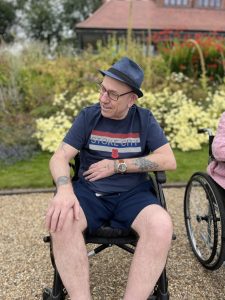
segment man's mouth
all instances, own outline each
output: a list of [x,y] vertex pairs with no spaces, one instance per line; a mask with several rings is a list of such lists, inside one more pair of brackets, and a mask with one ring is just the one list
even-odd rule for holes
[[110,107],[107,107],[103,105],[101,105],[101,109],[105,111],[107,111],[111,109]]

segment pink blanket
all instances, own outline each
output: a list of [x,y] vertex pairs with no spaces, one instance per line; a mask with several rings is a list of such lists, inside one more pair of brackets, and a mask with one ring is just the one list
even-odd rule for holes
[[215,158],[215,160],[211,162],[208,166],[207,171],[210,176],[221,186],[225,189],[225,112],[224,112],[221,117],[219,123],[216,134],[213,141],[212,147],[212,151],[213,155]]

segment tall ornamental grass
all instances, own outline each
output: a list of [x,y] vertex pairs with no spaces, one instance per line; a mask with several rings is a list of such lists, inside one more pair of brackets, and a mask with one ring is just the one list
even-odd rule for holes
[[217,82],[222,82],[225,74],[225,62],[224,58],[225,54],[225,43],[224,38],[213,37],[209,36],[207,37],[199,35],[196,39],[191,38],[183,39],[185,40],[176,39],[172,42],[165,41],[159,42],[158,46],[159,52],[167,62],[169,65],[170,71],[178,73],[181,72],[185,75],[195,79],[201,79],[209,81],[204,83],[205,88],[207,83],[211,86]]

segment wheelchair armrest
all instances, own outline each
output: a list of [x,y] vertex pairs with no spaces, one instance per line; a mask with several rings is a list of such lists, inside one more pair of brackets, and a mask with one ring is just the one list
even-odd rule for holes
[[161,184],[166,182],[166,175],[165,171],[156,171],[154,172],[156,180],[158,183],[162,183]]

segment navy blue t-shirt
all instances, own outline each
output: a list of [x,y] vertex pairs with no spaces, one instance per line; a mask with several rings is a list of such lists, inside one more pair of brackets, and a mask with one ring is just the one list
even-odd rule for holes
[[[150,111],[146,109],[133,105],[124,119],[120,120],[115,120],[103,117],[101,113],[101,109],[99,104],[84,108],[76,118],[72,126],[64,138],[64,142],[72,146],[80,151],[80,162],[79,177],[83,179],[83,172],[87,170],[90,165],[103,159],[120,159],[145,156],[168,142],[161,128]],[[146,181],[147,173],[127,173],[125,174],[115,174],[109,177],[92,182],[86,181],[90,188],[95,192],[109,193],[126,191],[131,189],[140,183]]]

